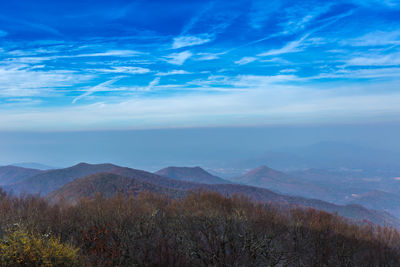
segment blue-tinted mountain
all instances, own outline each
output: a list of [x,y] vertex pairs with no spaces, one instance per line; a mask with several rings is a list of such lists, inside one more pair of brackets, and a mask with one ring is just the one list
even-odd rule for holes
[[36,169],[24,168],[10,165],[8,166],[4,166],[0,167],[0,186],[8,185],[16,183],[33,176],[42,172],[42,171]]
[[109,171],[118,166],[111,164],[95,164],[95,165],[84,163],[80,163],[76,165],[68,168],[51,170],[45,171],[20,181],[12,185],[9,185],[4,187],[7,191],[11,191],[17,194],[22,193],[38,194],[45,195],[53,191],[74,180],[74,179],[101,172]]
[[160,170],[154,173],[161,176],[184,181],[201,183],[208,184],[222,184],[231,183],[231,182],[211,174],[199,167],[168,167]]
[[41,164],[42,163],[28,162],[24,162],[20,163],[15,163],[11,164],[11,165],[19,167],[35,169],[42,170],[48,170],[55,169],[57,168],[52,166]]

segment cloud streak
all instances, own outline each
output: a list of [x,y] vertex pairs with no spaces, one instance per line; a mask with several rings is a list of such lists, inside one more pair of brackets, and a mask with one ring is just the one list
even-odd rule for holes
[[173,41],[172,47],[173,49],[177,49],[185,47],[199,45],[207,43],[211,41],[212,40],[210,36],[207,34],[202,34],[204,35],[200,35],[194,36],[195,35],[183,36],[175,37]]
[[109,86],[111,85],[120,79],[122,78],[118,77],[113,79],[99,84],[90,88],[84,91],[86,92],[78,96],[73,99],[72,104],[74,104],[78,101],[86,97],[87,97],[96,92],[104,91],[108,91],[109,89],[108,85]]
[[165,57],[166,62],[167,62],[174,65],[183,65],[187,59],[188,60],[193,54],[189,51],[182,51],[184,52],[177,53],[173,53],[166,56]]

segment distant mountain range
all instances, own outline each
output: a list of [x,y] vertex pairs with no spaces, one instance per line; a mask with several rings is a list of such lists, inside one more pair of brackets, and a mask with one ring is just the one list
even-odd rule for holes
[[241,176],[233,178],[231,180],[238,183],[267,188],[276,192],[291,195],[308,196],[312,196],[312,198],[324,199],[327,194],[326,189],[304,180],[270,168],[266,166],[262,166],[252,170]]
[[241,160],[227,165],[234,166],[239,169],[251,169],[262,165],[266,165],[276,169],[287,170],[294,170],[314,168],[319,169],[340,169],[363,170],[375,174],[399,172],[400,153],[354,145],[335,142],[322,142],[301,147],[289,147],[276,150],[270,150],[257,157]]
[[92,174],[109,171],[118,166],[110,164],[101,164],[93,165],[85,163],[81,163],[74,166],[67,168],[44,171],[20,181],[12,184],[4,186],[5,189],[17,193],[23,193],[38,194],[45,195],[59,188],[75,179],[83,177]]
[[[224,195],[231,195],[238,194],[246,196],[255,201],[269,203],[280,206],[298,206],[309,207],[330,212],[336,212],[340,215],[356,220],[366,220],[376,223],[396,226],[400,226],[400,221],[389,213],[370,210],[358,205],[350,205],[342,206],[319,200],[279,194],[267,189],[253,186],[227,183],[221,184],[211,184],[192,182],[208,177],[210,182],[220,181],[218,178],[198,168],[181,168],[177,167],[171,168],[175,174],[179,174],[179,180],[164,177],[157,174],[139,170],[117,166],[112,164],[102,164],[92,165],[84,162],[68,168],[45,171],[38,171],[30,176],[17,182],[3,186],[6,190],[18,193],[23,192],[42,195],[54,201],[62,199],[69,202],[73,202],[83,197],[91,197],[100,192],[105,196],[111,196],[119,192],[126,195],[131,193],[136,194],[140,192],[147,191],[179,198],[191,191],[204,190],[218,192]],[[273,174],[274,179],[281,179],[288,178],[287,182],[292,181],[287,176],[263,166],[262,168],[249,173],[257,175],[261,173]],[[195,177],[201,174],[200,178]]]
[[358,204],[370,209],[383,210],[388,212],[400,218],[400,197],[398,194],[394,194],[377,190],[373,190],[359,195],[355,194],[349,199],[349,203]]
[[45,170],[56,169],[56,167],[45,165],[40,163],[30,162],[23,162],[21,163],[16,163],[10,164],[10,165],[18,167],[28,168],[41,170]]
[[0,167],[0,186],[5,185],[17,183],[23,180],[38,174],[42,172],[41,170],[24,168],[10,165],[8,166],[4,166]]
[[221,184],[232,183],[217,176],[212,175],[206,171],[199,167],[168,167],[155,172],[155,174],[166,177],[178,180],[208,184]]

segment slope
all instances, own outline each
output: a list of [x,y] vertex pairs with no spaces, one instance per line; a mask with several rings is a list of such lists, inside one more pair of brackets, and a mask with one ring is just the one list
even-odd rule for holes
[[2,186],[12,184],[33,176],[42,172],[42,171],[35,169],[26,168],[9,165],[10,166],[6,166],[0,167],[0,186]]
[[161,176],[184,181],[201,183],[208,184],[225,184],[230,182],[219,177],[212,175],[203,169],[199,167],[167,167],[154,173]]

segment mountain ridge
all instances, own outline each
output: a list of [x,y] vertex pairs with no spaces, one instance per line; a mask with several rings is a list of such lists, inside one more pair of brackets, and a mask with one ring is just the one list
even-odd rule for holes
[[209,173],[200,167],[199,166],[193,167],[181,167],[171,166],[162,169],[155,172],[154,173],[161,176],[170,178],[178,180],[201,183],[210,184],[221,184],[230,183],[229,181],[213,175]]

